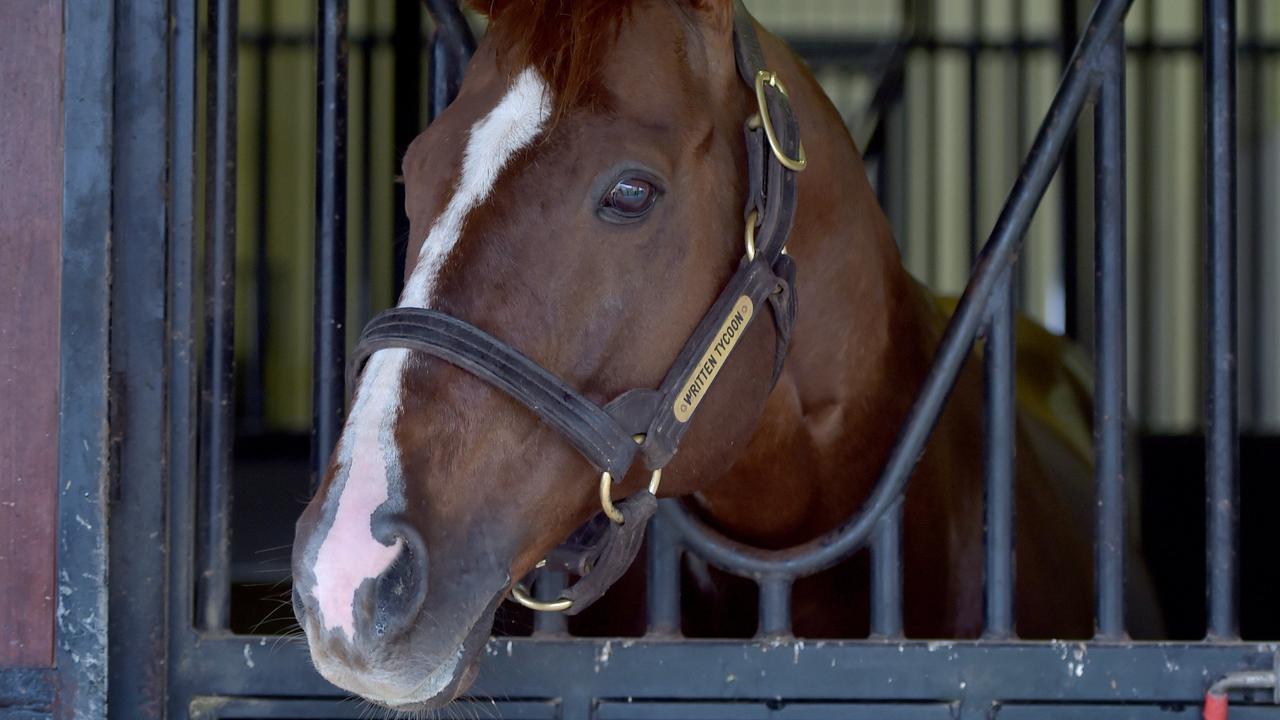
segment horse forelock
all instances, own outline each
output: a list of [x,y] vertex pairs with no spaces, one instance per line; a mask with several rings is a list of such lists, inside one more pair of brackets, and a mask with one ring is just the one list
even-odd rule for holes
[[472,0],[471,5],[491,18],[488,32],[503,67],[511,73],[534,67],[546,81],[554,94],[552,118],[557,119],[572,107],[597,104],[603,97],[598,84],[599,74],[606,56],[615,44],[623,23],[639,0]]
[[548,84],[556,101],[552,109],[552,118],[558,118],[574,106],[596,104],[600,98],[597,81],[600,67],[616,41],[624,20],[637,0],[472,0],[472,6],[489,16],[489,33],[500,62],[510,73],[526,68],[535,68]]

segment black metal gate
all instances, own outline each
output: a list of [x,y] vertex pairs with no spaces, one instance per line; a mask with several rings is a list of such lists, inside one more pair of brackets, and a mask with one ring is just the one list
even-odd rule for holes
[[[531,637],[495,637],[487,647],[479,680],[457,715],[522,718],[675,719],[953,718],[1196,717],[1208,684],[1232,671],[1276,669],[1278,646],[1239,641],[1237,540],[1238,482],[1236,275],[1235,2],[1204,2],[1206,156],[1206,359],[1208,640],[1133,644],[1125,634],[1123,596],[1125,401],[1125,159],[1124,21],[1128,0],[1098,0],[1015,186],[975,264],[971,279],[880,482],[862,511],[827,537],[794,551],[767,553],[737,547],[667,503],[650,534],[649,634],[629,639],[570,638],[557,617],[539,617]],[[305,646],[293,639],[232,632],[230,538],[235,294],[236,0],[208,0],[208,36],[200,37],[194,3],[120,2],[105,12],[96,0],[67,0],[68,14],[110,14],[96,29],[114,33],[117,123],[112,182],[118,193],[112,259],[111,355],[113,479],[110,495],[109,671],[104,672],[113,717],[354,718],[369,715],[312,671]],[[1013,265],[1030,220],[1065,152],[1083,107],[1094,103],[1095,245],[1096,360],[1097,633],[1089,642],[1026,642],[1015,638],[1012,601]],[[975,339],[985,337],[987,386],[986,635],[983,640],[927,642],[903,638],[900,546],[902,490]],[[317,46],[319,75],[313,468],[321,469],[341,429],[346,335],[347,9],[345,0],[319,2]],[[872,640],[816,641],[791,638],[789,603],[791,583],[867,546],[872,554]],[[760,636],[752,640],[692,640],[679,637],[679,554],[691,553],[760,585]],[[428,2],[437,27],[431,50],[431,115],[448,103],[474,42],[454,3]],[[206,113],[199,115],[199,43],[208,47]],[[1280,710],[1250,705],[1242,716],[1280,717]],[[204,152],[205,177],[197,177],[198,152]],[[550,580],[538,592],[556,592]]]

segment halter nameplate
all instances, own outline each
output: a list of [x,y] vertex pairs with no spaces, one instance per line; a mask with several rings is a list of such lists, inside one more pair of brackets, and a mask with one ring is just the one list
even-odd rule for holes
[[752,319],[754,307],[749,296],[743,294],[736,302],[732,313],[728,315],[716,334],[714,342],[707,348],[697,365],[695,371],[684,384],[674,402],[673,411],[675,417],[681,424],[688,421],[707,392]]

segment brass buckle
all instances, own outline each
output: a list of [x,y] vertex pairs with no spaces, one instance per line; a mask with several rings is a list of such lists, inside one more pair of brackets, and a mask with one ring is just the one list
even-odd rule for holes
[[[775,72],[767,70],[759,70],[755,79],[755,89],[758,106],[759,125],[763,126],[773,154],[780,164],[795,172],[803,172],[807,166],[807,159],[802,140],[799,144],[799,157],[794,159],[787,156],[781,147],[772,123],[764,87],[768,85],[775,88],[784,96],[790,98],[786,88]],[[757,127],[754,117],[752,127]]]
[[756,227],[759,217],[758,211],[752,210],[749,215],[746,222],[745,237],[745,243],[746,255],[748,262],[754,261],[756,253],[755,236]]

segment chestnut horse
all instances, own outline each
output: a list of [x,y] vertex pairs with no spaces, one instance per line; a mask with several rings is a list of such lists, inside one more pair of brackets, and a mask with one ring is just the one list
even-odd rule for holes
[[[517,349],[598,405],[631,388],[655,388],[743,258],[743,199],[748,193],[743,127],[758,105],[735,68],[733,0],[482,0],[491,22],[455,102],[412,144],[404,159],[412,258],[400,307],[431,308],[468,322]],[[521,404],[461,368],[404,348],[374,352],[359,381],[347,422],[323,483],[298,522],[294,551],[294,605],[317,669],[334,684],[394,709],[423,709],[447,703],[468,687],[497,608],[519,579],[600,509],[595,470],[558,432]],[[807,69],[779,40],[758,28],[765,62],[785,82],[808,154],[786,252],[796,265],[799,304],[788,358],[771,387],[777,329],[762,309],[714,380],[662,480],[661,495],[686,498],[712,524],[735,539],[769,548],[793,545],[822,534],[855,512],[869,494],[937,347],[946,318],[933,298],[907,274],[844,122]],[[1041,345],[1039,404],[1020,414],[1016,496],[1017,567],[1015,598],[1022,636],[1088,637],[1092,629],[1092,564],[1087,397],[1049,345]],[[910,484],[904,513],[905,627],[912,637],[972,637],[980,634],[983,609],[982,379],[972,361],[962,374]],[[797,635],[838,637],[865,633],[866,584],[856,561],[797,586],[794,610]],[[614,491],[618,498],[643,491],[650,475],[637,466]]]

